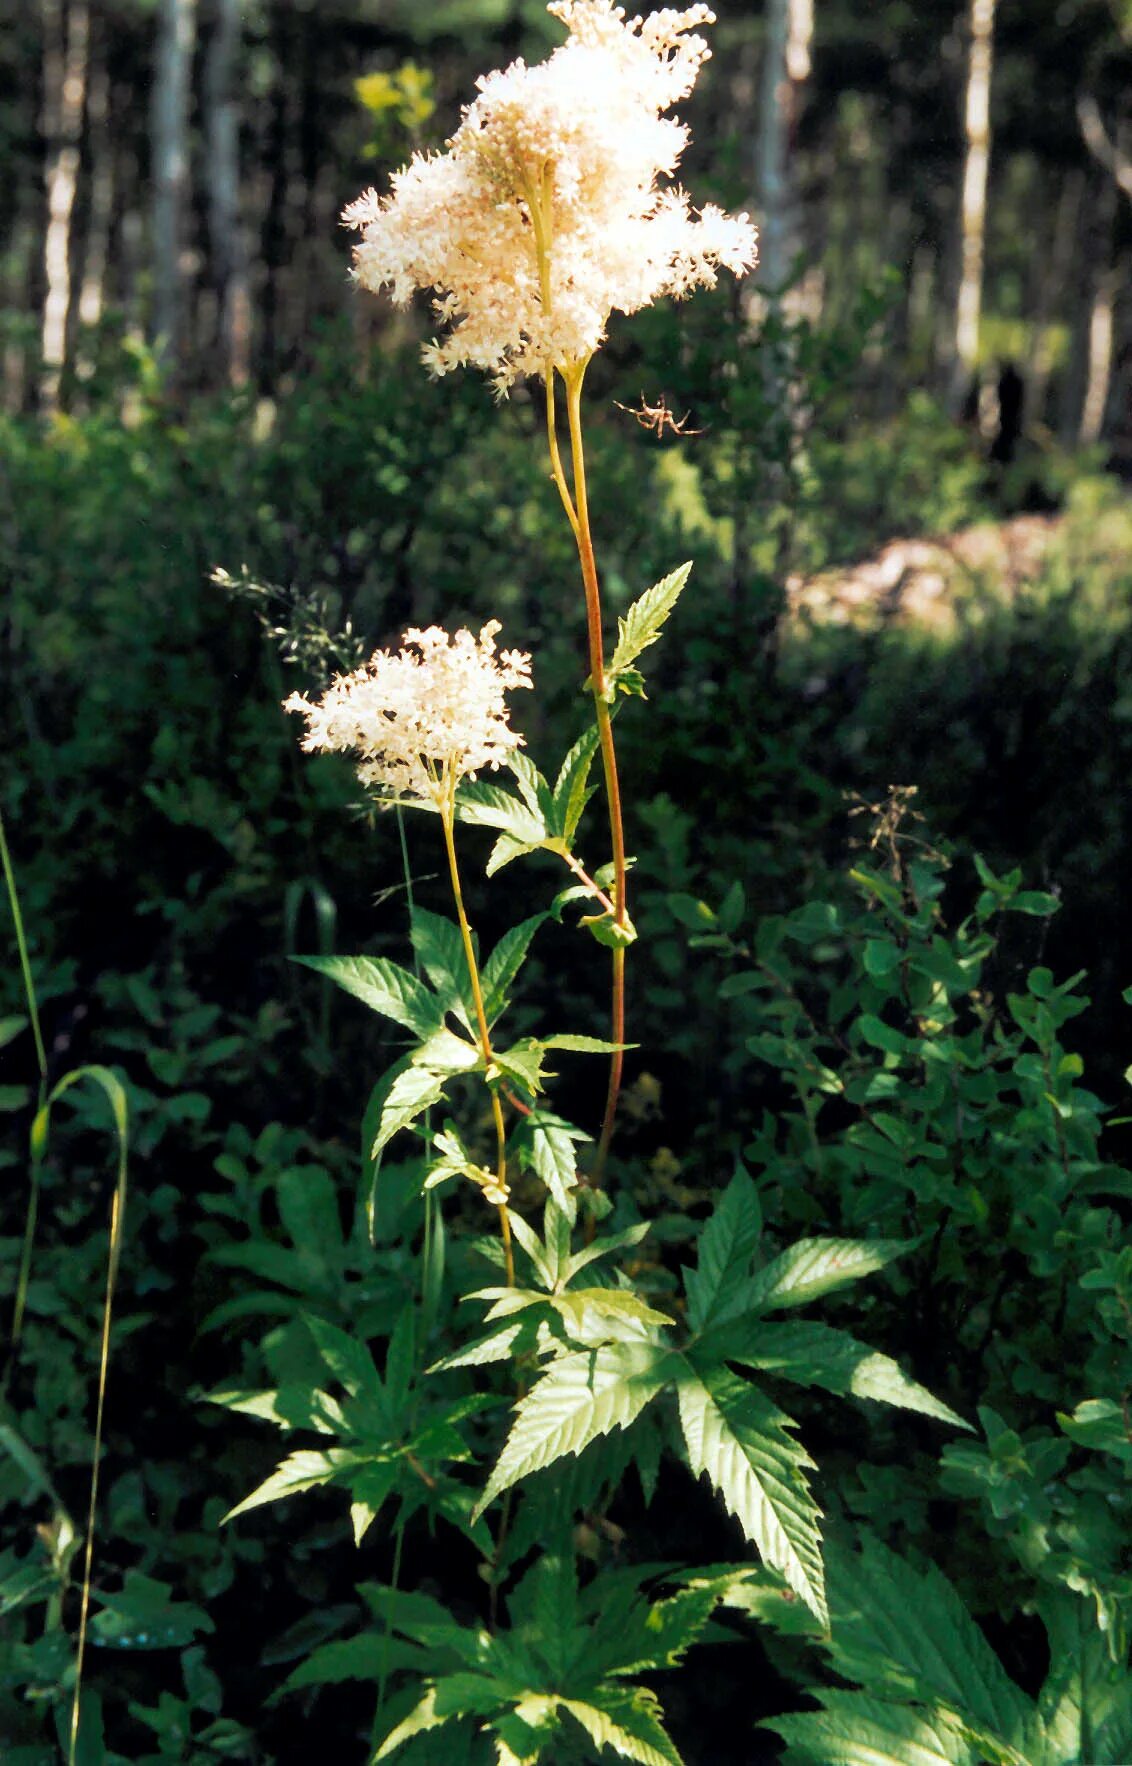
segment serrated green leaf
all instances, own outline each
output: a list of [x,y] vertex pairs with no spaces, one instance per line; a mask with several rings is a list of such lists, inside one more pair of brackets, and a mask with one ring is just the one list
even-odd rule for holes
[[640,1045],[633,1043],[616,1043],[589,1036],[566,1033],[550,1034],[540,1040],[544,1048],[573,1052],[607,1054],[636,1048]]
[[797,1320],[777,1322],[756,1314],[726,1324],[700,1341],[698,1352],[780,1376],[804,1387],[814,1386],[839,1394],[850,1394],[925,1414],[967,1430],[972,1426],[906,1374],[895,1360],[862,1344],[847,1333],[816,1322]]
[[569,751],[559,772],[553,791],[553,814],[551,832],[563,840],[568,848],[572,845],[580,818],[591,792],[587,782],[590,769],[599,745],[599,733],[595,725],[591,725]]
[[558,1702],[580,1725],[598,1749],[610,1748],[619,1756],[646,1766],[683,1766],[681,1757],[663,1727],[657,1696],[645,1688],[622,1689],[606,1685],[600,1689],[601,1704],[563,1696]]
[[525,1321],[521,1319],[517,1322],[509,1322],[500,1329],[485,1335],[464,1348],[440,1359],[426,1371],[432,1373],[446,1371],[462,1367],[482,1365],[511,1358],[516,1341],[526,1328]]
[[579,1455],[590,1442],[616,1428],[627,1428],[663,1387],[671,1371],[670,1351],[652,1344],[620,1343],[593,1351],[572,1353],[553,1361],[516,1408],[512,1429],[474,1513],[479,1514],[503,1491],[533,1471],[549,1465],[567,1454]]
[[575,1144],[587,1142],[591,1137],[550,1111],[534,1110],[522,1121],[514,1136],[513,1145],[522,1165],[537,1175],[568,1219],[573,1220],[576,1214],[577,1158]]
[[392,1083],[382,1103],[378,1127],[369,1155],[374,1161],[397,1133],[410,1126],[433,1105],[442,1100],[444,1089],[444,1079],[420,1067],[409,1066],[399,1073]]
[[540,913],[525,920],[504,934],[482,969],[481,979],[486,1018],[491,1026],[506,1007],[508,991],[524,960],[534,935],[549,916],[545,913]]
[[270,1476],[247,1497],[227,1512],[223,1519],[224,1523],[255,1508],[328,1482],[346,1465],[353,1462],[353,1457],[342,1449],[313,1450],[305,1449],[294,1452],[282,1462]]
[[352,1398],[364,1394],[383,1409],[387,1409],[385,1388],[369,1351],[363,1343],[327,1320],[305,1312],[303,1320],[323,1361],[334,1377]]
[[536,1096],[543,1088],[543,1073],[544,1045],[536,1038],[524,1037],[507,1049],[493,1051],[494,1063],[498,1070],[515,1080],[531,1094]]
[[390,960],[363,956],[296,956],[291,960],[325,976],[373,1010],[424,1038],[439,1026],[443,1013],[443,1006],[419,979]]
[[485,870],[486,875],[490,877],[515,860],[540,849],[542,841],[533,842],[519,839],[507,832],[500,834],[492,849]]
[[765,1726],[779,1733],[789,1746],[781,1766],[978,1766],[978,1756],[961,1735],[947,1712],[912,1710],[859,1693],[822,1690],[824,1710],[766,1720]]
[[702,1368],[685,1359],[677,1383],[681,1425],[692,1471],[707,1476],[766,1563],[779,1572],[824,1625],[828,1622],[822,1563],[819,1514],[804,1474],[814,1464],[803,1447],[786,1432],[789,1419],[756,1390],[723,1367]]
[[443,1026],[415,1050],[410,1057],[410,1065],[427,1069],[436,1075],[469,1072],[482,1061],[482,1053],[479,1047]]
[[459,927],[452,922],[415,905],[411,914],[411,941],[420,963],[437,993],[442,1012],[451,1011],[470,1033],[474,1034],[474,1010],[466,956]]
[[476,780],[460,784],[457,796],[457,819],[470,825],[493,827],[505,831],[516,840],[537,845],[546,837],[548,831],[542,816],[497,783]]
[[741,1301],[741,1294],[747,1284],[750,1266],[762,1232],[762,1213],[754,1183],[743,1169],[739,1168],[714,1206],[713,1212],[699,1235],[696,1270],[684,1270],[689,1326],[697,1332],[729,1315]]
[[1080,1445],[1095,1450],[1112,1454],[1128,1464],[1132,1464],[1132,1439],[1129,1434],[1128,1422],[1125,1410],[1111,1399],[1083,1400],[1071,1415],[1059,1412],[1057,1420],[1063,1432]]
[[609,676],[614,677],[629,669],[637,657],[659,637],[661,631],[688,579],[692,565],[690,560],[662,579],[634,602],[625,617],[618,620],[618,641],[607,669]]
[[800,1306],[876,1271],[914,1247],[910,1241],[886,1240],[859,1241],[834,1239],[800,1240],[777,1256],[754,1276],[744,1300],[745,1308],[755,1311],[771,1311],[787,1307]]
[[267,1702],[274,1703],[285,1693],[315,1686],[338,1685],[350,1680],[377,1682],[383,1675],[420,1669],[424,1659],[420,1647],[375,1631],[344,1639],[335,1639],[318,1645],[302,1660]]
[[436,1706],[436,1686],[430,1686],[415,1709],[388,1734],[373,1757],[372,1766],[391,1755],[404,1742],[426,1731],[439,1727],[451,1720],[458,1713],[450,1711],[439,1715]]
[[838,1673],[878,1694],[940,1703],[1025,1755],[1036,1715],[1034,1706],[1011,1680],[949,1581],[932,1565],[916,1569],[867,1534],[857,1552],[834,1543],[826,1554],[832,1622],[829,1649]]

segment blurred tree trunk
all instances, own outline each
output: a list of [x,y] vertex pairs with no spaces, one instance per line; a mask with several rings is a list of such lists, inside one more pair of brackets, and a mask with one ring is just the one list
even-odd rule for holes
[[990,149],[990,95],[993,59],[993,36],[996,0],[970,0],[968,68],[965,99],[965,153],[961,209],[960,276],[955,319],[951,403],[956,412],[961,408],[977,365],[985,251],[987,193]]
[[58,405],[61,380],[68,361],[72,294],[72,224],[79,170],[88,73],[90,18],[87,0],[41,0],[44,37],[43,84],[43,131],[46,147],[47,223],[44,244],[45,294],[42,321],[42,404],[50,411]]
[[154,276],[153,333],[159,353],[175,366],[183,345],[184,308],[181,259],[184,218],[189,179],[188,132],[192,63],[196,37],[196,0],[159,0],[153,111],[153,270]]
[[1100,440],[1109,399],[1114,361],[1114,313],[1119,284],[1117,269],[1113,261],[1114,234],[1117,215],[1116,183],[1106,182],[1101,188],[1092,219],[1092,235],[1088,257],[1091,285],[1087,308],[1084,391],[1081,399],[1075,439],[1080,446],[1091,446]]
[[250,314],[247,265],[240,210],[239,141],[240,114],[236,78],[241,42],[243,0],[217,0],[217,15],[205,62],[204,89],[209,231],[212,277],[216,300],[216,335],[220,358],[229,382],[235,386],[246,384],[249,370]]
[[793,168],[795,138],[802,88],[810,73],[813,26],[813,0],[766,0],[760,111],[756,150],[757,187],[760,199],[760,285],[772,299],[781,294],[799,246],[796,189]]
[[79,320],[83,326],[96,326],[101,318],[105,302],[105,285],[114,207],[115,168],[113,144],[109,127],[109,73],[106,54],[105,31],[97,34],[92,50],[87,108],[90,170],[90,192],[78,309]]
[[1082,172],[1075,168],[1066,175],[1057,205],[1049,251],[1044,254],[1029,358],[1025,372],[1028,417],[1031,422],[1040,424],[1044,416],[1049,380],[1053,364],[1054,327],[1056,318],[1064,312],[1078,237],[1085,182]]

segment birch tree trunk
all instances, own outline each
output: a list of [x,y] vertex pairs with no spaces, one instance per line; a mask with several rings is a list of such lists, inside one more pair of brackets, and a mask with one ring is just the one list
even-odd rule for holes
[[990,147],[990,96],[993,60],[993,35],[996,0],[970,0],[968,69],[965,100],[965,154],[961,214],[960,275],[956,310],[951,393],[952,408],[959,410],[977,365],[985,251],[986,213]]
[[767,0],[756,158],[757,187],[760,199],[760,287],[772,299],[780,296],[799,246],[795,182],[792,173],[793,147],[802,86],[809,75],[813,24],[813,0]]
[[240,208],[239,145],[240,110],[236,82],[243,16],[243,0],[218,0],[216,21],[205,61],[204,88],[209,232],[212,276],[217,302],[217,341],[223,368],[231,385],[244,385],[248,379],[250,315],[247,264]]
[[184,305],[181,258],[185,210],[189,176],[188,131],[192,62],[196,37],[196,0],[159,0],[153,107],[153,260],[154,282],[153,332],[159,353],[173,365],[179,361],[183,340]]
[[42,333],[43,373],[40,396],[45,410],[57,408],[61,379],[68,360],[72,295],[72,223],[78,178],[88,71],[90,20],[88,0],[42,0],[44,39],[43,90],[43,130],[47,148],[45,172],[47,208],[47,224],[44,239],[44,299]]

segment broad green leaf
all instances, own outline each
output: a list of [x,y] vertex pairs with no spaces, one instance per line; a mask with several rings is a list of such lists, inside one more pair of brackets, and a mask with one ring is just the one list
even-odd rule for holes
[[605,1684],[587,1700],[563,1697],[558,1702],[585,1731],[597,1749],[610,1748],[620,1757],[648,1766],[683,1766],[682,1759],[661,1723],[659,1701],[651,1690],[641,1687],[629,1689]]
[[[1037,1700],[1054,1759],[1060,1764],[1090,1758],[1112,1764],[1132,1755],[1132,1749],[1118,1747],[1121,1732],[1132,1725],[1132,1678],[1123,1659],[1114,1663],[1110,1651],[1113,1641],[1098,1628],[1095,1608],[1088,1598],[1061,1589],[1045,1591],[1038,1605],[1049,1639],[1050,1669]],[[1100,1743],[1107,1727],[1110,1744],[1102,1750]]]
[[370,1156],[374,1160],[396,1134],[411,1125],[427,1110],[442,1099],[444,1088],[443,1079],[422,1068],[409,1066],[394,1079],[382,1104],[378,1129],[373,1141]]
[[311,1164],[288,1166],[280,1174],[275,1185],[275,1197],[281,1221],[288,1236],[304,1259],[333,1256],[343,1245],[343,1233],[337,1193],[332,1178],[323,1167]]
[[553,791],[553,833],[562,839],[568,848],[572,845],[580,818],[590,793],[587,782],[593,759],[599,745],[599,734],[596,726],[591,725],[569,751],[559,772]]
[[383,1409],[387,1409],[385,1389],[369,1350],[360,1340],[326,1320],[311,1314],[303,1314],[304,1322],[326,1366],[351,1397],[365,1395]]
[[521,840],[508,832],[500,833],[489,857],[485,870],[488,877],[494,876],[497,872],[516,859],[539,850],[542,844],[541,840],[536,842]]
[[415,1709],[387,1735],[381,1746],[373,1756],[371,1766],[388,1757],[404,1742],[428,1730],[439,1727],[451,1720],[457,1713],[449,1711],[441,1715],[436,1712],[436,1687],[431,1686]]
[[441,1023],[443,1006],[419,979],[390,960],[363,956],[296,956],[292,960],[325,976],[373,1010],[422,1037],[428,1036]]
[[568,1282],[578,1273],[592,1262],[619,1250],[633,1248],[642,1242],[651,1229],[651,1222],[640,1222],[617,1233],[597,1240],[568,1258],[561,1272],[561,1280]]
[[222,1519],[226,1522],[255,1508],[328,1482],[344,1467],[354,1462],[354,1456],[341,1449],[314,1450],[304,1449],[293,1453],[253,1492],[230,1510]]
[[1036,1717],[1033,1705],[1011,1680],[951,1584],[934,1566],[914,1568],[875,1539],[865,1535],[860,1552],[832,1544],[826,1556],[832,1618],[830,1652],[838,1673],[863,1685],[876,1694],[939,1702],[1005,1743],[1024,1751]]
[[425,1068],[435,1074],[451,1074],[470,1071],[482,1061],[482,1053],[478,1046],[442,1026],[413,1052],[410,1058],[411,1065]]
[[723,1192],[698,1238],[696,1270],[684,1270],[689,1324],[695,1333],[735,1311],[743,1303],[741,1298],[762,1230],[762,1215],[755,1184],[741,1167]]
[[589,1036],[566,1033],[548,1035],[541,1039],[543,1048],[573,1052],[607,1054],[622,1050],[637,1048],[637,1044],[624,1043],[620,1044]]
[[0,1017],[0,1048],[5,1046],[16,1038],[28,1024],[28,1018],[23,1015],[6,1015]]
[[348,1638],[331,1640],[315,1647],[288,1676],[282,1687],[269,1698],[269,1703],[277,1703],[282,1693],[314,1686],[341,1684],[352,1679],[376,1683],[383,1675],[420,1669],[423,1659],[420,1647],[388,1635],[372,1631]]
[[547,913],[540,913],[525,920],[504,934],[483,967],[481,979],[486,1015],[489,1025],[493,1024],[507,1004],[508,991],[522,964],[535,934],[548,917]]
[[800,1306],[878,1270],[914,1247],[910,1241],[892,1240],[859,1241],[832,1239],[800,1240],[777,1256],[756,1274],[744,1297],[744,1307],[753,1311],[773,1311],[781,1308]]
[[460,1367],[482,1365],[511,1358],[513,1344],[525,1329],[525,1320],[509,1322],[500,1329],[481,1337],[466,1347],[440,1359],[427,1370],[431,1373],[451,1370]]
[[494,1051],[494,1064],[500,1071],[515,1080],[533,1096],[543,1090],[544,1045],[536,1038],[524,1037],[507,1049]]
[[546,837],[547,829],[543,818],[505,788],[495,783],[477,780],[460,784],[457,797],[457,818],[470,825],[489,826],[505,831],[516,840],[537,846]]
[[639,655],[657,639],[688,579],[692,565],[689,561],[667,576],[643,594],[630,608],[626,616],[618,620],[618,641],[606,673],[612,678],[629,668]]
[[419,961],[440,998],[439,1003],[443,1011],[452,1011],[470,1033],[474,1033],[474,1010],[466,956],[460,931],[457,925],[420,907],[414,907],[411,916],[411,940]]
[[1126,1414],[1122,1406],[1109,1399],[1092,1399],[1081,1402],[1072,1414],[1058,1413],[1058,1422],[1064,1433],[1081,1446],[1112,1454],[1127,1464],[1132,1464],[1132,1443]]
[[522,1164],[536,1173],[568,1219],[573,1220],[576,1210],[577,1155],[574,1146],[591,1138],[548,1110],[534,1110],[522,1122],[515,1134],[513,1144]]
[[766,1720],[765,1726],[778,1732],[789,1745],[781,1766],[979,1766],[979,1754],[963,1739],[948,1712],[914,1710],[859,1693],[822,1690],[824,1710]]
[[964,1429],[972,1427],[904,1372],[895,1360],[869,1348],[846,1333],[819,1323],[802,1320],[774,1323],[757,1314],[734,1320],[702,1340],[696,1351],[779,1376],[805,1387],[815,1386],[839,1394],[850,1394],[925,1414]]
[[705,1472],[767,1564],[782,1574],[790,1586],[824,1624],[828,1623],[822,1564],[819,1513],[804,1476],[814,1461],[787,1432],[788,1418],[753,1387],[722,1367],[701,1369],[686,1359],[677,1378],[680,1419],[691,1468],[697,1476]]
[[616,1428],[627,1428],[663,1387],[671,1373],[671,1353],[660,1346],[634,1343],[610,1345],[591,1352],[569,1353],[551,1364],[516,1408],[512,1429],[475,1511],[477,1516],[503,1491],[535,1470],[548,1466],[567,1454],[579,1455],[590,1442]]

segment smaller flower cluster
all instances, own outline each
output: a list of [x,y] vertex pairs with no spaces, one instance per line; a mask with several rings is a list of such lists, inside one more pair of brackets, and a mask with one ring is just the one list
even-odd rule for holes
[[487,767],[495,769],[524,741],[509,725],[505,693],[530,686],[530,656],[514,650],[496,654],[497,620],[483,626],[478,641],[468,629],[450,635],[440,626],[406,631],[400,652],[379,651],[360,669],[336,679],[318,703],[294,693],[283,708],[303,714],[308,723],[302,746],[308,751],[354,751],[359,757],[357,769],[362,782],[396,796],[441,804],[454,782]]

